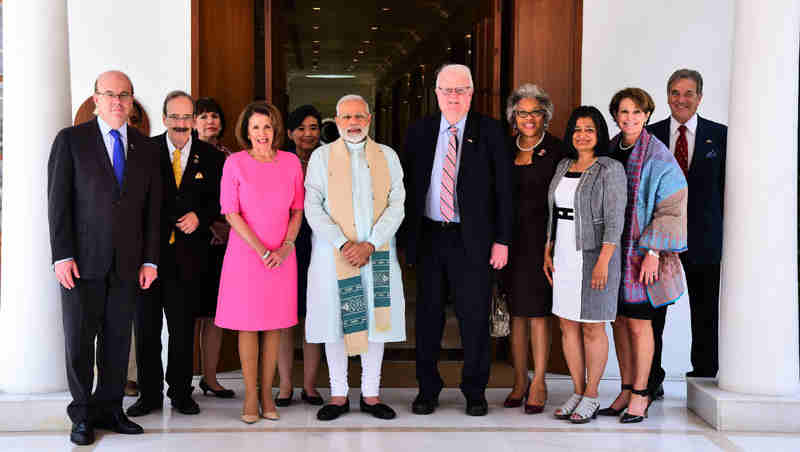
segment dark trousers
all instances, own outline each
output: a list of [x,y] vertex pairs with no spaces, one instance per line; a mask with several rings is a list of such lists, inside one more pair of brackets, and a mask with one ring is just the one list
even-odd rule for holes
[[193,360],[196,288],[200,286],[199,282],[185,282],[170,278],[164,279],[158,278],[149,290],[140,292],[139,301],[136,309],[135,330],[138,385],[142,398],[154,403],[159,403],[163,398],[164,374],[161,356],[162,349],[161,334],[163,323],[162,311],[166,317],[169,336],[166,381],[169,386],[167,394],[171,399],[180,399],[190,396],[192,389],[191,385],[193,366]]
[[690,360],[695,374],[705,377],[715,377],[718,370],[718,336],[720,269],[720,264],[691,264],[682,259],[687,280],[689,298],[692,339]]
[[[99,279],[76,279],[74,288],[70,290],[61,287],[63,324],[65,337],[66,369],[69,388],[73,399],[66,409],[73,423],[88,421],[95,416],[101,416],[122,409],[123,394],[127,371],[131,336],[131,323],[133,318],[137,286],[136,281],[123,281],[113,272],[106,277]],[[98,375],[97,386],[93,393],[95,353],[95,338],[98,342],[96,351]]]
[[662,384],[665,379],[666,374],[662,366],[663,335],[667,313],[668,306],[664,306],[656,309],[652,319],[652,325],[654,340],[654,351],[648,383],[648,389],[653,399],[655,399],[655,395],[658,389]]
[[490,271],[488,256],[486,262],[473,262],[468,258],[459,228],[443,230],[424,220],[421,238],[417,277],[418,285],[416,316],[416,374],[421,394],[427,397],[437,396],[444,384],[437,367],[445,321],[444,306],[451,293],[453,297],[464,353],[464,363],[460,387],[465,397],[473,399],[483,397],[490,373],[489,344]]

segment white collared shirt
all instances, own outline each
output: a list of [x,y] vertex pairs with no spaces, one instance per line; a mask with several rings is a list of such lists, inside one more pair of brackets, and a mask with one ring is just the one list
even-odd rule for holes
[[[191,134],[183,148],[181,150],[181,175],[185,172],[188,161],[192,143],[192,139]],[[174,151],[177,149],[167,134],[165,137],[167,142],[168,154],[169,160],[171,163],[173,159]]]
[[[691,166],[692,159],[696,137],[696,130],[698,121],[696,112],[684,125],[685,125],[687,129],[686,133],[688,157],[688,165]],[[670,118],[670,124],[669,149],[674,155],[677,140],[680,134],[679,130],[678,130],[681,124],[672,116]]]

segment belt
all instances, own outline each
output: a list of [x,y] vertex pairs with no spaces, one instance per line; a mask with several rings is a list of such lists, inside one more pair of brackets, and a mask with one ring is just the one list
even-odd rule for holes
[[429,225],[430,228],[434,230],[446,231],[460,229],[460,223],[456,222],[445,222],[435,221],[430,219],[426,217],[423,217],[423,223]]
[[558,219],[570,220],[574,220],[574,209],[570,208],[564,208],[556,207],[554,208],[556,215]]

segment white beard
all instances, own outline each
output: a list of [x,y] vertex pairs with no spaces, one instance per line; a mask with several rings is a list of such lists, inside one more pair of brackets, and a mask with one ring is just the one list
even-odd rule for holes
[[361,133],[356,135],[350,134],[340,128],[339,129],[339,133],[343,140],[349,143],[353,144],[357,144],[363,142],[367,137],[367,131],[362,129]]

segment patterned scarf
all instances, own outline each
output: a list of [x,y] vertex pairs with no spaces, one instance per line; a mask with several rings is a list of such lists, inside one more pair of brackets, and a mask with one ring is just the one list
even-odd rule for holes
[[[365,297],[359,268],[352,266],[334,246],[334,256],[336,267],[343,329],[346,348],[349,356],[366,353],[368,344],[367,301]],[[332,220],[339,226],[348,240],[358,242],[354,214],[352,180],[350,154],[342,138],[332,143],[329,161],[328,194]],[[372,253],[373,293],[376,331],[388,331],[391,327],[389,241]],[[366,157],[371,176],[373,200],[373,224],[379,219],[388,205],[388,198],[391,185],[391,177],[386,159],[378,145],[368,138],[365,148]]]
[[[649,301],[655,308],[673,303],[686,291],[678,253],[687,250],[687,182],[673,155],[665,145],[643,130],[632,151],[626,165],[628,181],[628,201],[625,213],[625,224],[622,240],[623,266],[623,279],[620,289],[622,300],[627,303],[643,303]],[[649,248],[660,252],[658,280],[649,286],[639,282],[639,276],[644,258]],[[611,141],[611,153],[618,152],[621,133]]]

